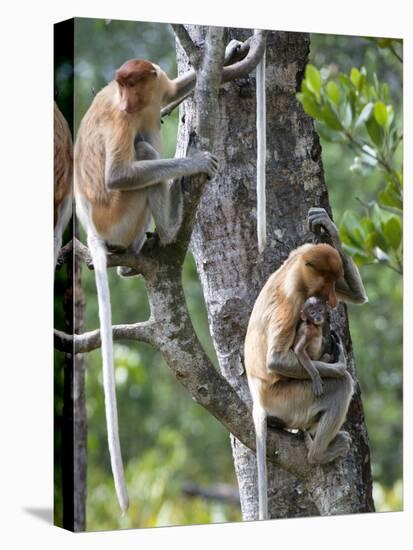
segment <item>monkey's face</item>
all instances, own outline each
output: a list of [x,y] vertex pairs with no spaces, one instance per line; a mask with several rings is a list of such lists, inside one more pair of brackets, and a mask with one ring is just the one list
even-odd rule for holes
[[318,297],[325,301],[332,308],[336,307],[338,302],[335,290],[335,283],[343,275],[343,268],[340,256],[334,248],[326,244],[321,244],[312,246],[311,250],[303,254],[302,261],[302,280],[305,288],[307,297],[314,296]]
[[316,325],[322,325],[325,321],[327,309],[326,302],[316,297],[310,297],[304,304],[301,311],[301,319],[312,323]]
[[116,82],[118,87],[119,99],[119,109],[128,114],[133,114],[142,111],[151,101],[156,90],[157,71],[153,65],[148,61],[132,60],[127,62],[118,69],[116,73]]

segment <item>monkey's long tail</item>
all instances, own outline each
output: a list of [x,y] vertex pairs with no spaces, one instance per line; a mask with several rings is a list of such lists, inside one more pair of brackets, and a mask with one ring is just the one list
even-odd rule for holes
[[259,511],[259,519],[262,520],[268,519],[268,500],[267,477],[266,450],[267,424],[267,416],[265,410],[256,405],[253,408],[253,418],[256,435],[256,457],[257,463],[258,485]]
[[88,235],[88,246],[93,260],[96,282],[101,333],[103,373],[103,380],[108,441],[112,469],[117,497],[122,511],[126,511],[129,505],[120,446],[117,411],[114,368],[110,295],[107,273],[106,252],[104,245],[95,235]]
[[266,232],[266,138],[266,100],[265,77],[265,51],[256,69],[256,103],[257,107],[256,116],[257,140],[257,224],[258,246],[259,253],[262,253],[266,246],[267,239]]

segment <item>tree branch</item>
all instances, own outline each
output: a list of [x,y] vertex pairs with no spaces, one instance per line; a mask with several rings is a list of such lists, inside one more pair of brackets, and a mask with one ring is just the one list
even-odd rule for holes
[[[137,254],[129,252],[109,253],[107,256],[107,267],[111,267],[124,266],[132,268],[138,273],[146,277],[157,271],[158,263],[156,256],[156,251],[159,247],[159,245],[154,246],[147,241],[141,251]],[[75,254],[78,259],[86,263],[87,267],[92,270],[93,268],[93,263],[88,247],[75,238]]]
[[[55,329],[54,334],[54,342],[55,348],[62,352],[75,354],[80,353],[84,353],[92,351],[101,347],[101,338],[99,329],[92,331],[80,334],[71,335]],[[132,340],[144,342],[152,345],[156,347],[157,343],[155,327],[155,323],[151,320],[144,322],[131,324],[115,325],[112,328],[112,336],[114,341],[127,340]]]
[[240,61],[224,68],[222,76],[222,84],[247,75],[255,69],[262,57],[265,51],[267,31],[262,30],[258,30],[248,39],[249,43],[249,48],[246,57]]
[[[255,69],[261,58],[265,49],[266,37],[267,31],[260,30],[243,42],[231,41],[228,45],[225,51],[224,64],[224,68],[222,74],[221,85],[232,80],[246,76],[250,72]],[[169,116],[173,110],[177,107],[185,100],[193,94],[193,89],[191,92],[164,107],[161,111],[161,118]],[[193,44],[192,40],[185,28],[185,32]],[[186,46],[181,42],[183,48],[187,54]],[[194,68],[187,72],[195,72]]]
[[172,27],[176,36],[185,52],[191,63],[193,67],[198,68],[201,62],[202,57],[200,49],[193,41],[188,32],[183,24],[171,24]]

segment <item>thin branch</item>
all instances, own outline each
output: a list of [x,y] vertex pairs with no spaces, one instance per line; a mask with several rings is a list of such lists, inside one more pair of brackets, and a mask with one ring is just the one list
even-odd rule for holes
[[[243,42],[232,41],[226,46],[224,61],[224,67],[222,75],[221,85],[231,80],[245,76],[254,69],[259,62],[264,52],[266,36],[267,31],[258,31]],[[185,100],[193,94],[193,89],[191,92],[166,106],[161,110],[161,118],[169,116],[173,110],[177,107]],[[194,68],[187,72],[195,72]]]
[[208,487],[203,487],[192,482],[186,482],[182,488],[182,492],[189,497],[200,497],[206,500],[213,500],[231,504],[239,505],[240,501],[239,492],[237,487],[232,485],[221,483],[217,483]]
[[[100,329],[80,334],[76,334],[73,336],[55,329],[54,334],[54,345],[57,350],[67,353],[84,353],[92,351],[101,347]],[[153,345],[157,345],[156,330],[156,324],[151,320],[134,324],[114,325],[112,328],[113,341],[128,340],[133,340],[147,343]]]
[[194,43],[187,30],[183,24],[172,24],[174,32],[186,54],[190,62],[193,67],[198,68],[200,64],[202,59],[202,55],[199,47]]
[[193,95],[194,91],[192,89],[190,92],[171,103],[165,106],[161,111],[161,119],[166,117],[170,115],[180,104],[188,98]]
[[73,346],[73,336],[69,334],[63,332],[56,329],[54,329],[54,348],[61,352],[73,354],[74,349]]
[[71,239],[66,245],[61,248],[56,264],[56,270],[60,269],[67,260],[72,257],[73,251],[73,240]]
[[389,48],[391,52],[396,58],[399,62],[403,64],[403,58],[398,54],[393,45],[389,46]]
[[259,30],[254,35],[249,38],[250,44],[248,53],[244,59],[227,67],[224,68],[222,78],[222,83],[224,83],[246,76],[256,68],[264,53],[266,45],[266,39],[267,31]]
[[[151,320],[133,324],[116,325],[112,327],[113,341],[125,340],[133,340],[155,345],[157,344],[156,333],[156,324]],[[79,335],[75,335],[75,353],[85,353],[99,348],[101,344],[100,330],[95,330]]]
[[[156,250],[160,246],[153,247],[147,244],[146,244],[140,252],[136,254],[130,252],[116,253],[111,253],[107,255],[107,267],[125,266],[134,269],[138,274],[142,274],[144,276],[148,276],[157,270],[158,264],[156,257]],[[77,258],[85,263],[89,269],[93,269],[93,262],[88,248],[76,238],[75,241],[75,253]]]

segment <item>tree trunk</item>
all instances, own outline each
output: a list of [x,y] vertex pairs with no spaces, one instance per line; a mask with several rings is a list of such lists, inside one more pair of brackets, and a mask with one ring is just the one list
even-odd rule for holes
[[[215,132],[214,151],[220,162],[219,176],[206,186],[198,210],[191,243],[208,311],[210,329],[222,373],[249,408],[251,403],[243,361],[243,344],[250,313],[259,292],[269,275],[276,270],[294,248],[312,239],[305,225],[307,213],[310,206],[320,206],[330,210],[321,161],[321,148],[310,117],[304,114],[294,95],[301,82],[309,50],[309,36],[301,33],[271,32],[267,38],[267,222],[268,244],[262,258],[258,257],[256,230],[256,162],[255,77],[251,76],[225,84],[220,90],[218,111],[214,114]],[[346,425],[353,439],[351,450],[343,460],[323,467],[314,467],[314,473],[309,480],[301,481],[268,462],[269,512],[272,518],[373,511],[372,486],[368,441],[358,384],[351,404]],[[238,480],[243,518],[249,520],[257,518],[257,490],[255,454],[231,436],[235,469]],[[194,126],[197,107],[196,98],[187,100],[181,107],[178,152],[184,153]],[[345,306],[340,306],[333,316],[332,326],[342,336],[349,361],[349,368],[354,377],[354,364]],[[186,26],[195,44],[202,46],[206,27]],[[230,29],[228,39],[245,40],[253,31]],[[188,68],[186,56],[178,45],[178,67],[180,73]]]
[[[87,420],[85,396],[85,363],[83,354],[65,353],[64,369],[63,423],[62,430],[62,465],[63,527],[75,532],[84,531],[86,527],[86,489],[87,467]],[[67,270],[68,287],[64,297],[65,321],[65,329],[68,334],[79,334],[83,332],[85,300],[83,291],[81,287],[81,264],[72,252],[66,260]]]

